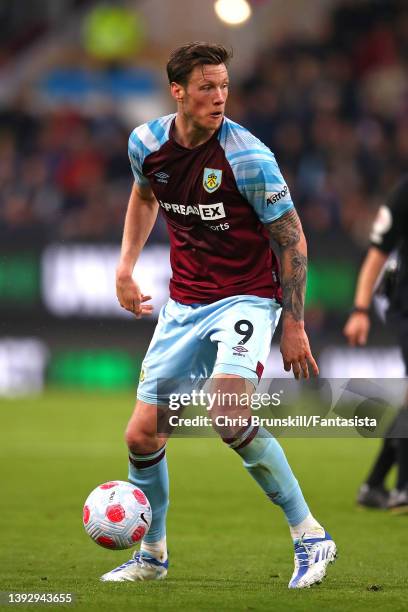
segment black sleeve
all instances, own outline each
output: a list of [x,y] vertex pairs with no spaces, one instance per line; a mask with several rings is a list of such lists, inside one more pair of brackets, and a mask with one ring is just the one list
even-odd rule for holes
[[408,177],[405,177],[395,188],[388,197],[385,205],[382,205],[379,209],[371,231],[370,238],[371,245],[376,247],[385,253],[390,253],[398,244],[401,239],[407,239],[408,236],[404,236],[408,223]]

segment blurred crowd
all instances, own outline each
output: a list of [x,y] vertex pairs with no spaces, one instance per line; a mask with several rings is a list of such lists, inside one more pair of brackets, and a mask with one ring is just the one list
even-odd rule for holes
[[12,239],[20,237],[37,237],[45,239],[118,239],[123,225],[124,214],[131,187],[131,175],[127,155],[128,130],[113,116],[95,119],[84,118],[77,112],[66,110],[56,111],[37,119],[18,107],[0,112],[0,233]]
[[276,48],[268,49],[260,56],[252,77],[243,85],[243,92],[236,104],[240,120],[276,152],[279,163],[288,181],[297,206],[310,233],[326,234],[343,233],[361,245],[365,243],[374,214],[392,185],[408,167],[408,6],[406,2],[383,1],[357,2],[353,0],[340,3],[322,29],[318,41],[287,41]]
[[[274,151],[289,185],[307,232],[313,236],[349,236],[357,245],[364,246],[375,211],[392,185],[408,168],[408,7],[405,2],[387,1],[356,2],[342,1],[322,28],[318,39],[285,39],[260,53],[252,77],[240,84],[233,83],[227,115],[249,128]],[[121,124],[120,117],[87,118],[72,110],[62,109],[41,117],[31,116],[24,108],[15,107],[0,111],[0,235],[19,236],[37,234],[52,239],[117,239],[120,235],[132,179],[127,157],[128,128]],[[153,235],[157,240],[165,237],[160,224]]]

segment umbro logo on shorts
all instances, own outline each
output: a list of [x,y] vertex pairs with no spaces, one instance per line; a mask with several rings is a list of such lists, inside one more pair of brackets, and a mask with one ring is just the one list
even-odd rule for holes
[[233,355],[245,356],[244,355],[244,353],[247,353],[248,351],[249,350],[244,347],[245,346],[240,345],[233,347],[232,351],[233,350],[234,351]]

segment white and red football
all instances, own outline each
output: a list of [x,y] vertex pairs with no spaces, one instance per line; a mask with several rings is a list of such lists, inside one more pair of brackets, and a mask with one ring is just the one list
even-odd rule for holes
[[100,485],[93,490],[86,500],[83,509],[83,523],[86,531],[93,541],[106,548],[119,550],[130,548],[139,542],[149,530],[152,518],[150,503],[142,490],[128,482],[122,481],[111,481]]

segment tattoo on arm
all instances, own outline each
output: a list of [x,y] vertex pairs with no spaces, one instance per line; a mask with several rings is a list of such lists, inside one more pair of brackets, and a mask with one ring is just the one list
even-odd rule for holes
[[266,226],[272,238],[279,246],[281,250],[281,281],[283,297],[283,314],[290,314],[295,321],[299,321],[303,320],[304,314],[304,301],[306,284],[307,266],[307,260],[306,247],[300,220],[295,210],[292,209],[277,220]]
[[288,280],[282,275],[283,311],[283,312],[288,314],[290,313],[295,321],[301,321],[304,317],[304,304],[306,281],[307,257],[294,249],[291,255],[292,275]]
[[282,249],[295,245],[299,242],[302,231],[300,220],[295,210],[292,209],[277,220],[272,222],[266,226],[273,240],[277,242]]

